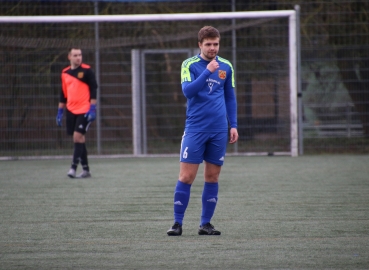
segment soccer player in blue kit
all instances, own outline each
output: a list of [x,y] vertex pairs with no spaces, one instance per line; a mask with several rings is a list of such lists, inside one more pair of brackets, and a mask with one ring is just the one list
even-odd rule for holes
[[222,165],[223,165],[228,141],[232,144],[238,140],[237,121],[237,104],[234,90],[235,84],[233,67],[229,61],[218,56],[220,41],[220,32],[212,26],[205,26],[198,32],[198,45],[201,53],[182,62],[181,73],[181,80],[182,90],[187,100],[187,107],[185,128],[181,143],[180,158],[180,168],[179,177],[174,192],[174,225],[166,232],[170,236],[182,236],[182,225],[185,212],[189,202],[191,186],[195,180],[200,163],[204,162],[204,186],[202,196],[202,210],[198,235],[218,235],[222,234],[210,222],[215,210],[218,199],[218,181]]

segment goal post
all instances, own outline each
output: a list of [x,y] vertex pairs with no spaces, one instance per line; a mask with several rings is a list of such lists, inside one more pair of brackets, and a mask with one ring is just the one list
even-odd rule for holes
[[[0,16],[0,24],[29,24],[60,23],[67,24],[90,23],[97,23],[148,22],[196,21],[217,20],[232,20],[236,19],[241,20],[243,19],[288,18],[288,64],[289,68],[288,72],[289,104],[289,130],[290,142],[288,151],[277,151],[271,154],[285,154],[293,156],[298,156],[298,145],[299,139],[298,124],[299,126],[297,94],[298,90],[298,47],[297,43],[298,39],[296,26],[297,14],[295,10],[281,10],[277,11],[247,11],[229,12],[207,13],[187,13],[165,14],[147,14],[125,15],[91,15],[69,16]],[[146,154],[145,144],[142,140],[142,130],[146,130],[142,126],[142,110],[138,109],[137,106],[142,106],[142,100],[139,99],[139,94],[132,92],[132,146],[134,155],[139,155]],[[142,85],[143,78],[136,73],[142,72],[142,68],[133,59],[131,68],[132,74],[132,91],[134,90],[137,85]],[[135,54],[142,62],[142,57],[138,51],[132,50],[132,58]],[[266,151],[265,154],[270,154],[270,151]]]

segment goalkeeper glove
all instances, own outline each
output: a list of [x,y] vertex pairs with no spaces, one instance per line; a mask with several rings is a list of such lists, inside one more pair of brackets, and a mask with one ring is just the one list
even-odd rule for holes
[[58,108],[58,112],[56,118],[56,122],[57,126],[61,127],[62,125],[62,121],[64,109],[62,108]]
[[90,107],[89,111],[85,114],[85,118],[86,117],[88,122],[93,122],[96,118],[96,106],[95,104],[91,104]]

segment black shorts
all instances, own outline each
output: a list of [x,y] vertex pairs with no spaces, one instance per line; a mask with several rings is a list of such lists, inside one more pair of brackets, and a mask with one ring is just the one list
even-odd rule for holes
[[85,118],[85,114],[74,114],[68,110],[66,110],[66,122],[67,134],[69,135],[73,135],[74,132],[79,132],[77,133],[85,134],[87,131],[91,123],[92,122],[88,122],[86,116]]

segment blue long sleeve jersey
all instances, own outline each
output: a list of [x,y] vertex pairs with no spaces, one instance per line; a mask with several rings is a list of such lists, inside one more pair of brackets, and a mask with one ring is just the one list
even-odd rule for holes
[[182,90],[187,100],[187,106],[185,131],[190,132],[221,132],[228,131],[228,123],[231,128],[237,128],[237,104],[234,90],[235,84],[233,67],[231,63],[227,60],[217,56],[216,60],[219,64],[219,68],[212,74],[207,68],[209,62],[201,58],[199,54],[187,59],[182,63],[181,72],[181,80]]

